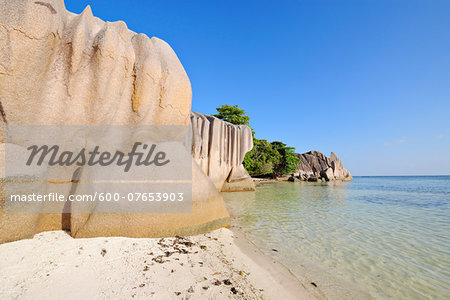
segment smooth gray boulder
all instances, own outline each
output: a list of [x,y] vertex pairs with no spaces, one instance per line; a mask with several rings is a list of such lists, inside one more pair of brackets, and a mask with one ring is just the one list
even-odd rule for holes
[[333,170],[332,168],[328,168],[326,169],[321,171],[320,173],[321,177],[327,181],[330,181],[335,179],[334,172],[333,174]]
[[317,181],[317,179],[323,179],[327,181],[335,180],[348,181],[352,181],[352,175],[348,170],[344,168],[341,161],[334,152],[331,152],[330,157],[326,157],[323,153],[316,151],[312,151],[305,153],[296,155],[301,161],[297,165],[297,171],[293,174],[301,180],[308,181]]

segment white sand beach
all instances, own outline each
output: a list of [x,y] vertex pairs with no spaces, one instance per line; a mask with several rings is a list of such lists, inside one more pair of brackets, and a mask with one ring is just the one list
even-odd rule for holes
[[209,233],[190,237],[158,238],[146,238],[138,239],[118,237],[79,239],[72,238],[65,231],[54,231],[37,234],[34,238],[0,245],[0,282],[0,299],[141,299],[147,298],[158,299],[310,299],[314,298],[286,269],[260,252],[245,241],[244,236],[236,236],[231,230],[223,228]]

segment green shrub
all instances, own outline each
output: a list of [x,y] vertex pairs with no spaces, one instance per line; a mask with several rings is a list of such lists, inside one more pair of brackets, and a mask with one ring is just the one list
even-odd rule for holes
[[214,114],[213,116],[233,124],[238,125],[249,125],[249,121],[250,119],[249,117],[245,115],[245,111],[239,108],[238,109],[238,105],[223,105],[221,106],[216,108],[218,112],[218,114]]
[[[245,156],[243,162],[244,167],[251,176],[271,175],[278,176],[294,173],[297,169],[297,165],[301,160],[294,155],[295,148],[289,147],[284,143],[277,141],[271,143],[263,139],[256,139],[254,131],[252,129],[253,141],[254,147]],[[218,118],[236,125],[249,125],[250,118],[246,116],[245,111],[239,108],[238,105],[223,105],[217,108],[218,114],[212,115]]]

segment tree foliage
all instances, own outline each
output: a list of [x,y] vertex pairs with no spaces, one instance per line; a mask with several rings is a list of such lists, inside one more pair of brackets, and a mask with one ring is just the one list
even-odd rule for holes
[[245,111],[239,108],[238,105],[223,105],[221,106],[216,108],[218,112],[219,113],[212,115],[218,118],[233,124],[238,125],[249,125],[249,121],[250,119],[249,117],[245,115]]
[[285,174],[289,174],[294,173],[297,169],[297,165],[301,159],[295,156],[295,148],[289,147],[284,143],[277,141],[270,143],[274,149],[280,154],[281,158],[278,162],[274,167],[274,172],[277,176]]
[[[244,158],[243,164],[248,173],[253,176],[264,175],[268,175],[279,176],[294,173],[297,169],[297,165],[301,160],[295,156],[294,149],[279,141],[269,142],[264,139],[255,139],[253,130],[253,149],[247,153]],[[244,110],[238,108],[238,105],[223,105],[217,108],[218,114],[213,115],[216,117],[236,125],[249,125],[250,118],[246,115]]]
[[266,175],[274,173],[274,167],[280,162],[282,157],[278,151],[266,140],[259,140],[253,137],[253,146],[252,150],[247,153],[244,158],[243,164],[245,168],[250,175]]

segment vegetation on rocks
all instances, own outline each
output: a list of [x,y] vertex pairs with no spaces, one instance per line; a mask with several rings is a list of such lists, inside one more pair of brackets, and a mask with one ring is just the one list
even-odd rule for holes
[[213,115],[213,116],[235,125],[249,125],[249,121],[250,119],[249,117],[245,115],[245,111],[239,108],[238,105],[223,105],[215,109],[219,112],[218,113]]
[[[264,139],[259,139],[255,138],[255,133],[252,129],[254,147],[244,156],[243,164],[247,172],[252,176],[260,176],[265,175],[280,176],[293,173],[297,170],[297,165],[301,160],[295,156],[294,149],[295,148],[287,146],[284,142],[276,141],[270,142]],[[246,114],[244,110],[239,108],[238,105],[223,105],[217,108],[218,113],[213,116],[236,125],[249,125],[250,118]]]

